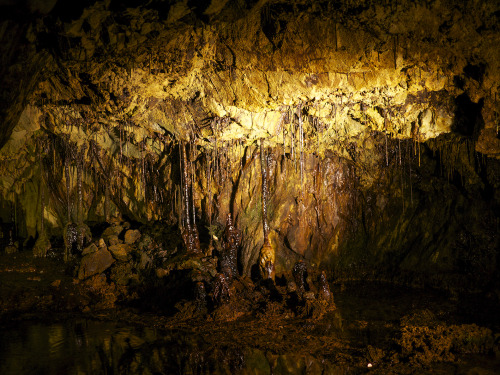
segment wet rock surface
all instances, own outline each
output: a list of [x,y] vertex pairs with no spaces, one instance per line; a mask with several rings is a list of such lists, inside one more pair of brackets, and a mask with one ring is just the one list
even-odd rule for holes
[[498,357],[498,310],[500,295],[500,224],[499,51],[498,4],[492,1],[315,1],[154,1],[127,2],[101,1],[79,3],[73,12],[60,2],[25,1],[16,9],[11,0],[0,4],[0,261],[0,319],[55,311],[107,316],[151,326],[201,331],[194,339],[178,339],[179,347],[169,354],[160,339],[147,346],[129,344],[130,353],[119,366],[127,373],[144,367],[152,372],[191,372],[260,373],[431,372],[474,373],[474,368],[459,368],[466,355]]
[[[131,371],[138,366],[154,371],[189,371],[194,368],[210,369],[211,373],[282,373],[299,374],[306,370],[312,373],[359,373],[367,370],[379,374],[402,374],[420,372],[493,371],[498,364],[495,354],[499,349],[497,338],[500,327],[495,313],[500,302],[492,296],[462,294],[457,297],[446,293],[404,288],[381,283],[377,284],[358,283],[352,284],[328,283],[337,303],[326,305],[318,294],[306,295],[300,300],[295,300],[294,293],[287,290],[286,281],[294,279],[292,273],[280,276],[274,290],[268,285],[242,278],[226,281],[223,274],[210,275],[208,260],[179,258],[164,265],[170,271],[161,278],[170,278],[162,295],[150,296],[146,304],[133,280],[137,272],[126,263],[114,263],[109,274],[98,274],[79,282],[67,273],[56,258],[33,258],[31,252],[26,251],[16,254],[2,255],[2,268],[0,272],[0,323],[4,338],[18,324],[27,319],[49,325],[81,318],[94,320],[110,325],[119,324],[142,330],[152,328],[166,332],[155,339],[121,333],[122,337],[130,337],[132,346],[120,355],[121,361],[116,362],[121,371]],[[173,293],[167,287],[173,284],[182,289],[174,310],[161,303]],[[182,356],[184,365],[170,360],[174,352]],[[314,287],[321,291],[323,280],[320,273]],[[489,309],[477,311],[479,298]],[[102,357],[91,366],[104,366]],[[12,361],[2,361],[3,368]],[[139,298],[141,306],[133,307]],[[314,313],[322,308],[322,314]],[[62,248],[58,256],[62,259]],[[164,355],[155,356],[156,351]]]
[[78,278],[82,280],[94,275],[99,274],[106,270],[113,264],[114,260],[110,252],[105,248],[101,248],[96,251],[86,255],[82,259],[78,271]]
[[[127,11],[101,1],[83,5],[82,12],[61,17],[60,9],[55,14],[33,14],[33,18],[7,12],[4,26],[19,38],[9,38],[5,34],[5,59],[1,61],[7,84],[15,82],[13,90],[6,89],[1,115],[0,181],[4,220],[17,228],[16,236],[38,238],[43,217],[48,237],[64,235],[67,248],[79,253],[87,244],[80,244],[89,232],[74,225],[101,221],[121,225],[113,219],[125,214],[130,220],[144,224],[158,219],[183,229],[184,242],[193,253],[199,253],[205,230],[221,239],[228,214],[240,232],[238,274],[249,276],[263,248],[261,274],[290,270],[300,258],[351,279],[360,273],[384,272],[383,278],[409,270],[434,286],[445,287],[439,275],[464,275],[471,290],[499,282],[494,267],[500,248],[497,233],[500,196],[498,151],[498,28],[496,3],[480,4],[472,1],[457,5],[454,1],[402,1],[397,5],[367,0],[333,3],[328,1],[302,1],[299,6],[276,0],[246,3],[240,8],[230,2],[214,2],[204,10],[178,1],[164,8],[152,4],[157,2],[134,2]],[[111,226],[102,236],[108,246],[134,240],[125,238],[128,228]],[[65,237],[65,228],[70,225],[74,234]],[[230,255],[221,260],[231,269]],[[25,70],[24,60],[37,61]],[[271,248],[262,245],[268,235]]]

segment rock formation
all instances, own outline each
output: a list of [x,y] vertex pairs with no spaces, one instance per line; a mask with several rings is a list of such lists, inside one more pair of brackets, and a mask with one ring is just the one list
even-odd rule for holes
[[[241,233],[240,264],[243,275],[251,275],[267,235],[275,253],[272,266],[277,275],[292,268],[298,259],[306,259],[310,267],[328,270],[343,278],[391,278],[398,274],[404,281],[445,286],[463,276],[473,288],[497,283],[500,171],[500,139],[498,131],[499,49],[498,6],[495,2],[415,1],[290,1],[278,0],[250,1],[166,2],[156,0],[145,2],[96,1],[79,3],[70,11],[62,1],[41,7],[31,0],[19,8],[6,6],[1,23],[0,198],[2,221],[14,223],[16,238],[40,238],[37,255],[45,255],[50,236],[62,237],[67,223],[100,223],[121,215],[140,223],[161,222],[181,229],[190,253],[201,255],[209,241],[219,237],[229,212]],[[268,183],[267,199],[261,200],[263,177]],[[261,174],[260,151],[267,173]]]

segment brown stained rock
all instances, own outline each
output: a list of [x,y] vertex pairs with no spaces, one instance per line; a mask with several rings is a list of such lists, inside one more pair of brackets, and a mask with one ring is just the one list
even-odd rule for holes
[[[119,296],[123,291],[124,287],[107,281],[106,275],[102,274],[96,274],[83,282],[81,286],[84,295],[87,294],[88,300],[96,303],[91,305],[92,309],[100,310],[103,309],[109,309],[115,307],[115,303]],[[87,307],[89,306],[82,306],[82,309]]]
[[124,242],[127,244],[132,244],[136,242],[136,241],[140,239],[141,235],[140,231],[136,229],[137,230],[132,230],[130,229],[126,231],[125,236]]
[[18,248],[16,246],[12,245],[9,245],[5,247],[5,252],[6,254],[10,254],[18,252]]
[[454,360],[456,355],[462,353],[488,353],[493,349],[494,343],[494,337],[490,329],[472,324],[453,325],[439,324],[435,326],[425,326],[403,325],[401,329],[401,336],[396,343],[401,346],[403,356],[408,358],[411,364],[427,364],[440,361],[450,361]]
[[238,251],[241,241],[241,235],[234,225],[232,219],[230,212],[227,217],[226,223],[226,227],[224,233],[223,243],[220,260],[220,269],[223,274],[230,280],[238,275],[238,271],[237,264],[238,266],[237,257]]
[[149,268],[152,264],[152,259],[147,253],[143,252],[142,251],[139,265],[139,269],[145,269]]
[[33,255],[36,257],[45,257],[47,253],[51,248],[51,244],[49,239],[48,238],[45,234],[42,234],[38,239],[35,244],[33,248]]
[[126,244],[118,244],[110,246],[108,248],[114,258],[119,261],[127,261],[129,258],[130,246]]
[[79,270],[78,275],[78,279],[82,280],[86,279],[91,276],[101,273],[110,267],[115,261],[109,251],[105,249],[100,249],[100,250],[89,254],[83,257],[81,261]]
[[132,277],[132,268],[130,264],[126,263],[117,263],[112,267],[111,272],[111,277],[110,275],[111,280],[115,282],[118,285],[127,285]]
[[98,248],[96,244],[94,243],[92,243],[92,244],[84,249],[82,253],[82,256],[84,256],[95,252],[98,251]]
[[330,289],[326,275],[326,274],[323,270],[318,278],[318,300],[320,300],[328,302],[328,303],[333,302],[333,296]]
[[156,271],[156,275],[158,278],[162,278],[166,276],[169,272],[168,270],[161,268],[157,268]]
[[109,245],[109,238],[112,236],[119,236],[122,231],[123,231],[123,227],[119,225],[112,225],[104,230],[101,237],[107,241]]
[[122,243],[122,242],[118,237],[117,235],[112,235],[107,238],[108,239],[108,243],[111,247],[111,245],[116,245]]
[[259,269],[261,277],[265,280],[268,279],[274,280],[275,276],[275,248],[271,245],[270,240],[266,238],[262,247],[260,251],[259,258]]

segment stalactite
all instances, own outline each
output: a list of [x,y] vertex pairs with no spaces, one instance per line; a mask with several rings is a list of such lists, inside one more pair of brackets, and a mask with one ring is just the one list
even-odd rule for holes
[[141,143],[142,147],[141,148],[141,152],[142,174],[141,178],[143,190],[144,192],[144,200],[146,200],[146,181],[145,162],[145,140],[143,139]]
[[285,124],[288,124],[289,122],[288,112],[288,108],[283,114],[282,134],[283,140],[283,156],[282,154],[283,161],[283,165],[282,172],[284,169],[285,179],[287,174],[286,165],[286,141]]
[[409,157],[407,158],[409,158],[408,163],[409,161],[409,176],[410,194],[410,203],[413,204],[412,187],[412,176],[411,159],[411,153],[408,153]]
[[123,151],[122,143],[123,135],[123,127],[121,121],[119,124],[119,132],[120,140],[119,138],[120,146],[120,165],[122,161]]
[[394,57],[393,55],[394,61],[394,68],[396,71],[397,67],[397,53],[398,41],[398,37],[396,34],[394,37]]
[[405,211],[404,189],[403,168],[401,160],[401,139],[399,139],[398,149],[399,153],[400,176],[401,184],[401,197],[402,199],[403,215]]
[[401,138],[398,138],[398,143],[399,159],[399,164],[401,167]]
[[66,184],[66,193],[67,213],[67,223],[71,222],[71,210],[70,189],[70,182],[69,161],[69,156],[67,152],[66,155],[64,163],[65,174]]
[[78,195],[77,216],[77,221],[80,225],[83,221],[83,200],[82,181],[82,177],[84,158],[84,154],[85,146],[82,146],[82,148],[78,155],[78,159],[76,160],[77,176],[77,191]]
[[387,127],[387,123],[386,114],[384,110],[384,118],[385,136],[385,152],[386,166],[388,166],[388,146]]
[[[211,159],[207,154],[206,163],[206,175],[207,185],[206,190],[208,194],[208,202],[207,213],[209,226],[210,230],[212,226],[212,196],[211,175]],[[211,232],[210,235],[210,245],[212,245],[213,237]]]
[[183,239],[188,253],[200,253],[200,248],[199,237],[198,232],[196,226],[191,224],[190,207],[190,196],[191,190],[190,181],[191,181],[189,165],[188,166],[186,151],[187,144],[181,141],[181,154],[183,187],[183,195],[185,215],[186,218],[185,223],[185,227],[182,234]]
[[267,173],[268,175],[267,154],[264,148],[264,140],[261,138],[260,147],[261,170],[262,184],[262,214],[263,226],[264,242],[259,255],[259,268],[260,274],[263,279],[270,279],[274,281],[275,273],[275,249],[273,248],[269,239],[269,229],[267,213],[268,188]]
[[421,162],[421,152],[420,143],[421,145],[420,139],[420,135],[418,132],[418,163],[420,168]]
[[44,221],[45,201],[45,194],[43,180],[43,175],[42,177],[43,172],[42,170],[43,168],[41,162],[40,164],[40,174],[41,174],[39,186],[41,199],[41,204],[40,231],[41,229],[40,236],[41,236],[45,233],[44,228]]
[[304,168],[304,134],[303,130],[302,113],[302,103],[300,100],[297,111],[298,113],[299,130],[300,152],[300,177],[301,191],[303,194],[303,190]]
[[17,200],[18,198],[16,193],[14,193],[13,202],[14,200],[14,234],[17,239],[18,233],[18,228],[17,211]]
[[268,186],[267,177],[267,153],[265,150],[264,141],[262,138],[260,145],[261,170],[262,182],[262,214],[264,237],[265,239],[268,238],[269,230],[267,211]]
[[191,154],[189,163],[190,167],[190,177],[191,195],[192,211],[191,209],[192,215],[192,223],[194,227],[196,226],[196,222],[195,197],[194,179],[195,177],[195,169],[193,165],[194,157],[194,141],[190,141],[190,154]]
[[294,160],[295,160],[295,155],[294,138],[294,120],[292,114],[291,116],[292,120],[290,122],[290,129],[291,147],[291,159]]

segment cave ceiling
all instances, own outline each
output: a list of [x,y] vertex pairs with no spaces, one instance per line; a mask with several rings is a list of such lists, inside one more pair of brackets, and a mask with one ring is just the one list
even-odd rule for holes
[[[454,132],[475,136],[477,151],[492,157],[500,157],[500,141],[497,136],[496,112],[499,68],[498,4],[494,2],[454,2],[404,1],[384,3],[368,1],[213,1],[209,2],[181,1],[110,1],[84,2],[80,9],[71,11],[61,1],[37,10],[37,2],[27,2],[33,8],[25,23],[6,19],[2,36],[4,52],[3,81],[12,88],[3,93],[2,133],[3,157],[19,151],[38,130],[67,135],[78,144],[93,139],[104,149],[120,148],[120,131],[129,141],[128,151],[132,157],[143,141],[150,150],[158,152],[153,140],[167,137],[195,141],[203,147],[212,148],[214,140],[237,140],[246,144],[264,138],[272,144],[292,145],[282,135],[300,105],[304,117],[305,151],[324,153],[325,149],[349,158],[342,145],[349,141],[360,144],[375,130],[394,138],[411,139],[422,142],[445,133]],[[474,128],[461,124],[461,111],[480,118],[481,124]]]
[[[386,262],[381,254],[409,247],[427,248],[425,255],[403,257],[401,263],[453,257],[456,234],[481,208],[498,206],[500,143],[498,132],[500,6],[495,1],[283,1],[273,0],[251,1],[82,1],[75,7],[65,1],[28,1],[21,7],[10,1],[2,1],[1,30],[0,181],[2,219],[20,223],[20,234],[33,236],[45,230],[60,232],[71,221],[105,222],[113,210],[143,223],[161,219],[177,225],[191,215],[214,234],[214,225],[223,226],[230,211],[242,233],[246,269],[256,262],[262,244],[261,167],[267,160],[269,190],[269,234],[281,260],[289,262],[288,254],[299,254],[320,263],[337,252],[345,238],[359,238],[358,249],[377,242],[370,255]],[[489,215],[479,214],[478,228],[484,228],[480,220],[496,223]],[[187,178],[181,177],[181,165],[191,168]],[[482,201],[469,203],[463,198],[479,197]],[[187,162],[181,163],[181,151],[187,151]],[[448,244],[446,252],[434,236]],[[437,210],[431,203],[445,201]],[[188,195],[186,180],[193,189]]]

